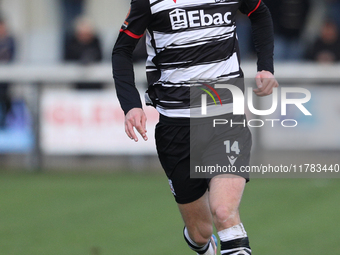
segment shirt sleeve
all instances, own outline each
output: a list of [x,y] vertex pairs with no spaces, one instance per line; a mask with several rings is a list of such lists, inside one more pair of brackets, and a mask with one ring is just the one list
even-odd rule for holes
[[112,52],[112,62],[113,76],[115,83],[116,91],[118,99],[125,114],[133,108],[142,108],[140,97],[138,91],[135,86],[135,82],[133,68],[132,54],[139,40],[143,35],[151,19],[151,13],[149,3],[147,0],[132,0],[129,12],[120,30],[120,32]]
[[241,12],[245,14],[249,17],[251,21],[253,42],[254,44],[258,59],[257,64],[257,70],[260,71],[265,70],[274,73],[273,59],[274,45],[274,35],[273,24],[270,12],[266,5],[260,0],[244,0],[239,8]]

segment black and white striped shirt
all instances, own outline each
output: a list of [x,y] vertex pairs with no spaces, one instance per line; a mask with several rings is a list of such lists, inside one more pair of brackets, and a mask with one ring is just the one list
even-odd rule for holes
[[[147,76],[149,87],[146,96],[161,114],[170,117],[190,117],[190,88],[206,82],[211,85],[243,76],[240,66],[238,46],[236,31],[235,16],[238,10],[250,16],[253,26],[253,33],[255,45],[258,53],[258,70],[267,70],[273,72],[273,35],[271,18],[268,10],[261,0],[245,0],[241,1],[231,0],[132,0],[130,11],[122,27],[113,52],[113,72],[119,100],[125,113],[135,107],[141,107],[139,97],[134,88],[132,65],[130,58],[133,49],[137,41],[146,32],[146,41],[148,56],[146,63]],[[225,98],[226,102],[232,98]]]

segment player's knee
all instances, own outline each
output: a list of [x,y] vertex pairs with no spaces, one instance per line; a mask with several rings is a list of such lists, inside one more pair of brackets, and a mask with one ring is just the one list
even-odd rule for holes
[[226,224],[231,223],[237,219],[238,217],[238,208],[229,207],[229,206],[222,205],[213,209],[212,212],[215,222],[219,223],[220,224]]

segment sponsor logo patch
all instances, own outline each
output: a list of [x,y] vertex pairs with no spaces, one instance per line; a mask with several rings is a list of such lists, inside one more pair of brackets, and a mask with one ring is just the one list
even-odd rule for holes
[[177,8],[169,13],[171,24],[173,30],[185,29],[186,28],[201,27],[213,25],[218,25],[229,24],[232,22],[230,18],[232,12],[209,14],[204,12],[204,10],[196,10],[188,11],[181,9]]

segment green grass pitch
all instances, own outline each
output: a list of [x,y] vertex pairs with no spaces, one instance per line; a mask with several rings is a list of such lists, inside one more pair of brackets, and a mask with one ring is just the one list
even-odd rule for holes
[[[171,255],[194,254],[186,245],[182,237],[183,224],[167,183],[167,179],[161,174],[102,174],[72,174],[66,173],[18,174],[0,173],[0,255],[120,255]],[[254,179],[247,185],[241,207],[241,215],[249,236],[253,254],[302,255],[339,254],[340,248],[339,236],[340,202],[340,179]]]

